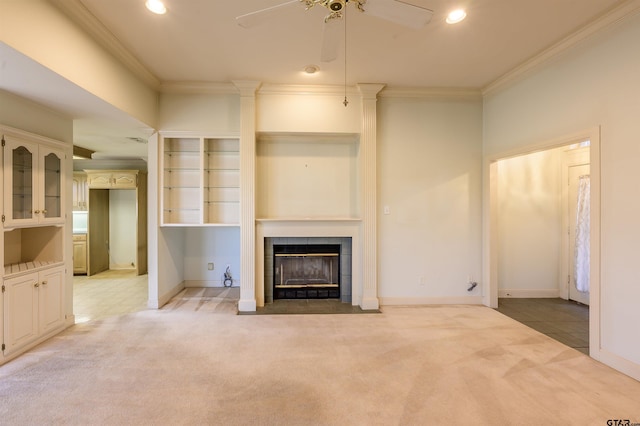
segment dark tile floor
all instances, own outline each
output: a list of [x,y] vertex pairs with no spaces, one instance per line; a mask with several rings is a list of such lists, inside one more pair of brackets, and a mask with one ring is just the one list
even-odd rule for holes
[[546,335],[588,355],[589,351],[589,306],[558,298],[531,298],[527,299],[513,298],[500,298],[497,311]]

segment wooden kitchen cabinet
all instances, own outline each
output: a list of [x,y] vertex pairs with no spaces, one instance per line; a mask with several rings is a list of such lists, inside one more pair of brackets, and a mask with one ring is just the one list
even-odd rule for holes
[[52,331],[64,326],[64,267],[62,266],[25,274],[4,280],[3,286],[5,315],[3,352],[6,356]]
[[87,274],[87,238],[86,234],[73,234],[73,274]]
[[135,189],[138,185],[138,177],[139,171],[135,170],[87,170],[87,181],[89,189]]
[[87,177],[86,173],[82,172],[73,172],[72,195],[73,201],[72,205],[74,211],[86,211],[88,208],[88,188]]

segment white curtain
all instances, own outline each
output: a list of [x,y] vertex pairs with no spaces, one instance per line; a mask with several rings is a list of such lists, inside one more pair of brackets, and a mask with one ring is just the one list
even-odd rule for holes
[[589,292],[590,284],[589,270],[590,264],[590,175],[585,175],[579,177],[579,184],[577,202],[577,218],[575,246],[575,269],[574,273],[575,281],[575,285],[578,291],[583,292]]

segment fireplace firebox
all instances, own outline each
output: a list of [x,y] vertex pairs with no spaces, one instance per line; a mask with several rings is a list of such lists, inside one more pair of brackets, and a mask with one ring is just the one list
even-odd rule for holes
[[337,244],[288,244],[286,245],[273,245],[274,265],[273,299],[317,299],[340,298],[340,252],[341,246]]

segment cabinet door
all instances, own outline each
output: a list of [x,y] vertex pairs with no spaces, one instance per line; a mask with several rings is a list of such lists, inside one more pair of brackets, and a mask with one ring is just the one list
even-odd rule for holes
[[112,187],[120,189],[135,189],[137,185],[137,174],[130,172],[114,172],[112,176]]
[[74,274],[87,274],[87,244],[86,240],[73,241],[73,270]]
[[6,137],[4,151],[4,204],[5,226],[15,226],[35,224],[38,220],[39,210],[36,214],[37,207],[36,188],[37,177],[36,172],[38,145],[11,137]]
[[39,172],[39,186],[40,190],[39,195],[40,200],[39,205],[39,223],[64,223],[64,214],[63,210],[64,202],[63,197],[64,193],[63,186],[63,166],[64,152],[41,145],[39,149],[39,162],[38,166]]
[[109,189],[112,185],[112,173],[91,173],[87,175],[88,187],[98,189]]
[[74,173],[73,176],[72,194],[73,200],[73,210],[87,210],[87,176],[83,173]]
[[39,286],[38,273],[34,273],[27,275],[5,280],[4,307],[5,316],[4,320],[5,354],[9,354],[34,340],[38,335],[38,292]]
[[39,277],[40,281],[39,292],[39,328],[40,334],[44,334],[61,326],[64,324],[64,267],[60,267],[40,272]]

